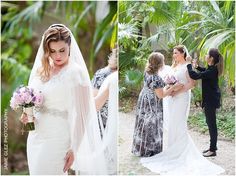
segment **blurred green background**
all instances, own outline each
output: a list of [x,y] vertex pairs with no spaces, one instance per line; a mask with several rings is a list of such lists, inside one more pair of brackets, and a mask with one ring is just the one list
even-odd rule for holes
[[[26,142],[27,134],[21,135],[21,125],[18,119],[21,112],[16,113],[9,109],[9,100],[15,88],[22,84],[27,84],[30,72],[33,65],[37,50],[44,32],[51,24],[58,23],[65,24],[73,33],[80,48],[88,68],[91,78],[96,70],[107,65],[108,55],[117,43],[117,2],[113,1],[103,1],[99,2],[93,1],[45,1],[1,1],[1,15],[2,19],[1,24],[1,107],[1,114],[2,134],[4,134],[2,130],[8,130],[8,170],[4,169],[3,165],[4,160],[3,155],[4,140],[2,135],[2,152],[1,164],[2,174],[28,174],[26,155]],[[4,126],[4,111],[7,110],[8,124],[8,129]]]

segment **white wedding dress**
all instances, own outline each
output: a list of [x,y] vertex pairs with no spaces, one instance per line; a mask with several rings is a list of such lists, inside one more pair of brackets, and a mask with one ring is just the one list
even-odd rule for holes
[[[42,174],[53,175],[59,175],[68,174],[63,172],[63,169],[65,164],[64,157],[66,156],[66,152],[70,149],[74,151],[77,159],[74,163],[72,168],[79,171],[84,174],[107,174],[107,169],[105,166],[105,160],[103,151],[101,145],[103,144],[98,139],[100,138],[98,125],[94,128],[95,121],[91,117],[96,117],[96,111],[93,116],[90,113],[89,106],[87,103],[89,94],[82,86],[74,87],[74,84],[83,85],[81,81],[81,74],[79,67],[74,64],[65,66],[58,74],[54,76],[47,82],[43,83],[38,77],[34,77],[29,86],[37,90],[41,90],[44,97],[43,107],[35,112],[35,130],[29,132],[27,143],[27,156],[30,175],[38,175]],[[72,118],[76,114],[82,117],[80,118]],[[80,147],[74,150],[74,146]],[[100,146],[101,150],[97,150]],[[84,116],[87,119],[83,119]]]
[[[167,108],[163,108],[169,112],[163,114],[168,115],[168,138],[167,149],[160,153],[151,157],[147,158],[142,158],[141,161],[142,165],[147,168],[154,172],[159,173],[162,175],[213,175],[223,173],[224,169],[211,162],[204,158],[195,145],[192,139],[188,133],[187,124],[187,119],[189,114],[191,94],[190,90],[185,92],[177,95],[173,97],[169,97],[166,104]],[[187,70],[186,64],[182,64],[184,65],[177,66],[173,71],[174,76],[182,83],[185,84],[188,82],[186,74]]]
[[66,152],[70,149],[70,133],[68,119],[68,100],[67,102],[68,94],[68,87],[67,87],[69,79],[67,78],[70,76],[67,69],[63,68],[58,74],[54,76],[47,82],[43,83],[39,77],[35,77],[29,86],[33,88],[42,92],[44,99],[43,107],[38,111],[35,112],[35,130],[29,132],[27,143],[27,151],[28,163],[30,175],[43,174],[53,175],[58,174],[58,175],[67,174],[63,172],[63,168],[65,163],[64,158],[66,156]]

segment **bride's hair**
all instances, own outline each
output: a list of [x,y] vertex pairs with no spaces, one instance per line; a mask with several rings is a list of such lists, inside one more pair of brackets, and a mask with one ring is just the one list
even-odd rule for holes
[[[188,53],[186,52],[188,52],[185,46],[183,45],[178,45],[174,47],[173,50],[175,49],[179,51],[179,52],[184,54],[184,59],[186,60]],[[175,62],[173,58],[172,67],[175,67],[177,65],[176,60]]]
[[162,54],[159,52],[154,52],[149,55],[149,56],[145,70],[148,74],[153,74],[157,73],[159,69],[163,66],[164,57],[163,54]]
[[69,45],[70,47],[71,42],[71,38],[70,33],[63,24],[56,24],[51,26],[45,31],[44,35],[43,44],[43,48],[44,52],[42,60],[42,68],[40,68],[39,73],[40,77],[42,81],[46,81],[49,79],[51,66],[50,65],[49,57],[50,55],[50,50],[49,43],[53,41],[54,42],[63,41]]

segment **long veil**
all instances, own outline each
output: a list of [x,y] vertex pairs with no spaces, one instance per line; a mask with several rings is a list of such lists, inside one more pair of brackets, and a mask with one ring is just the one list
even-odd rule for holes
[[[88,72],[87,68],[80,50],[74,37],[72,33],[68,28],[61,24],[55,24],[49,27],[49,28],[53,26],[62,26],[66,28],[70,33],[71,37],[71,41],[69,61],[67,68],[68,70],[68,79],[70,80],[67,86],[68,90],[68,95],[69,99],[68,104],[68,120],[70,128],[70,132],[71,148],[75,155],[75,160],[72,167],[76,172],[76,174],[78,170],[81,174],[107,174],[107,167],[105,161],[104,154],[104,150],[102,146],[95,105],[94,98],[92,93],[92,89]],[[30,76],[28,85],[29,83],[29,86],[36,75],[37,69],[41,67],[41,60],[44,52],[43,49],[43,41],[44,37],[43,35]]]
[[117,136],[118,118],[117,120],[118,114],[118,71],[115,71],[115,72],[111,74],[105,79],[100,88],[98,94],[99,95],[104,89],[108,88],[109,92],[108,103],[108,117],[105,129],[103,131],[102,129],[103,135],[103,145],[105,153],[106,163],[107,161],[108,170],[109,174],[116,174],[117,172]]

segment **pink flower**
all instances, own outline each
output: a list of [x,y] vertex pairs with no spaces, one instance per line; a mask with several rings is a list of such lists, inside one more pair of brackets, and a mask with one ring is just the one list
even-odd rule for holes
[[164,79],[164,82],[169,85],[172,85],[176,83],[177,81],[178,83],[178,81],[175,76],[171,75],[172,76],[167,75]]
[[18,108],[18,105],[13,97],[12,97],[10,101],[10,107],[15,110]]
[[16,104],[23,104],[24,102],[24,100],[19,93],[15,92],[13,95],[14,101]]
[[40,107],[42,105],[43,101],[43,97],[41,93],[42,92],[35,91],[34,89],[27,87],[20,87],[14,92],[12,97],[11,98],[10,103],[10,107],[15,110],[21,106],[23,107],[30,106],[36,106]]
[[37,106],[41,106],[43,102],[43,97],[41,93],[37,93],[35,96],[35,98],[34,105]]

